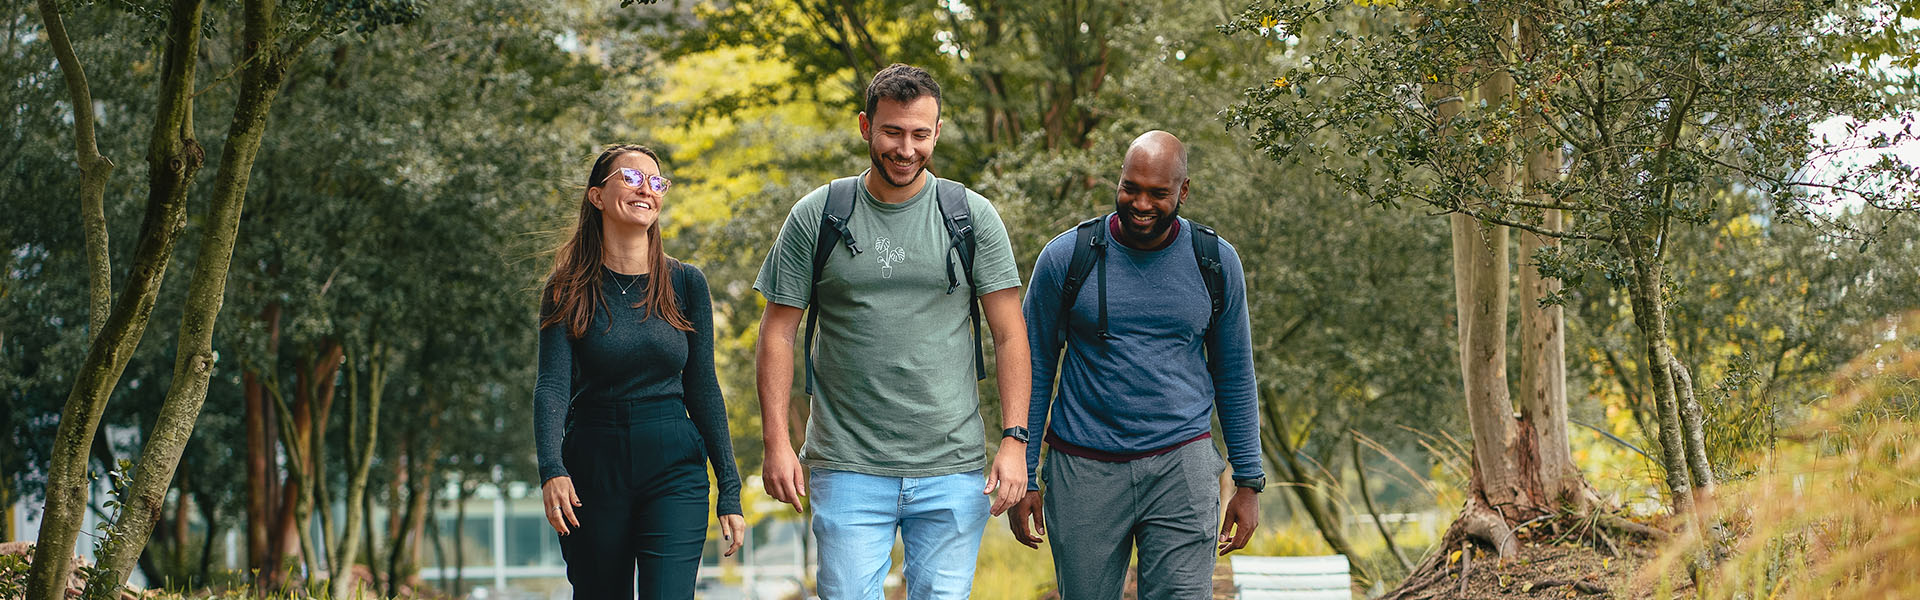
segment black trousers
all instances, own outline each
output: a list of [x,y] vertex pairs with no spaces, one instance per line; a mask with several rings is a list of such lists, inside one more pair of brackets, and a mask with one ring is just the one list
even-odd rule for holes
[[709,486],[703,440],[678,397],[574,408],[574,424],[563,442],[563,459],[582,504],[575,509],[580,525],[559,539],[575,599],[641,598],[691,600],[706,537]]

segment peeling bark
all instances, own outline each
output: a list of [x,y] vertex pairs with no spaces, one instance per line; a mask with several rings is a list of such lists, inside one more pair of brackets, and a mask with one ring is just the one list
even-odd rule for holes
[[[1524,264],[1518,269],[1521,298],[1520,338],[1522,342],[1520,383],[1522,419],[1532,428],[1545,497],[1568,504],[1584,502],[1591,493],[1572,458],[1568,434],[1564,308],[1558,305],[1542,306],[1541,302],[1562,291],[1562,281],[1542,276],[1536,258],[1541,254],[1559,249],[1560,239],[1530,232],[1520,232],[1519,255]],[[1529,200],[1541,204],[1558,203],[1549,185],[1559,179],[1561,147],[1543,146],[1528,154],[1521,185]],[[1531,56],[1540,45],[1537,19],[1530,15],[1519,20],[1520,52]],[[1564,214],[1561,210],[1543,209],[1539,225],[1545,231],[1564,231]],[[1523,138],[1541,130],[1540,115],[1531,114],[1523,124]]]

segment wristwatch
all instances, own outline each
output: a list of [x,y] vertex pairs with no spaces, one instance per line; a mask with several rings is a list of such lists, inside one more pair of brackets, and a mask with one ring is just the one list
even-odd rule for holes
[[1244,479],[1234,479],[1234,484],[1236,487],[1247,488],[1259,493],[1263,491],[1266,484],[1266,480],[1264,476]]
[[1024,444],[1029,442],[1030,435],[1028,429],[1023,426],[1015,426],[1003,430],[1002,434],[1003,438],[1008,437],[1012,438],[1017,441]]

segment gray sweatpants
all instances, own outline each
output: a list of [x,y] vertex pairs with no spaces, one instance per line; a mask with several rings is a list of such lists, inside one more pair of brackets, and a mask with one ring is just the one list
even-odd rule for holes
[[1062,600],[1116,600],[1121,598],[1130,553],[1138,547],[1138,597],[1142,600],[1210,598],[1220,514],[1220,476],[1226,465],[1210,440],[1198,440],[1166,454],[1120,463],[1106,462],[1050,452],[1042,472],[1044,511]]

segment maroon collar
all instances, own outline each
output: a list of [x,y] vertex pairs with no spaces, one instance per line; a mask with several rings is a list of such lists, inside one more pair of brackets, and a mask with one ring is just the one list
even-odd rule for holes
[[[1142,250],[1146,251],[1157,251],[1169,247],[1179,236],[1181,224],[1177,216],[1169,230],[1168,235],[1164,241],[1156,247]],[[1117,242],[1121,237],[1121,228],[1118,222],[1117,212],[1110,215],[1107,221],[1110,236]]]

